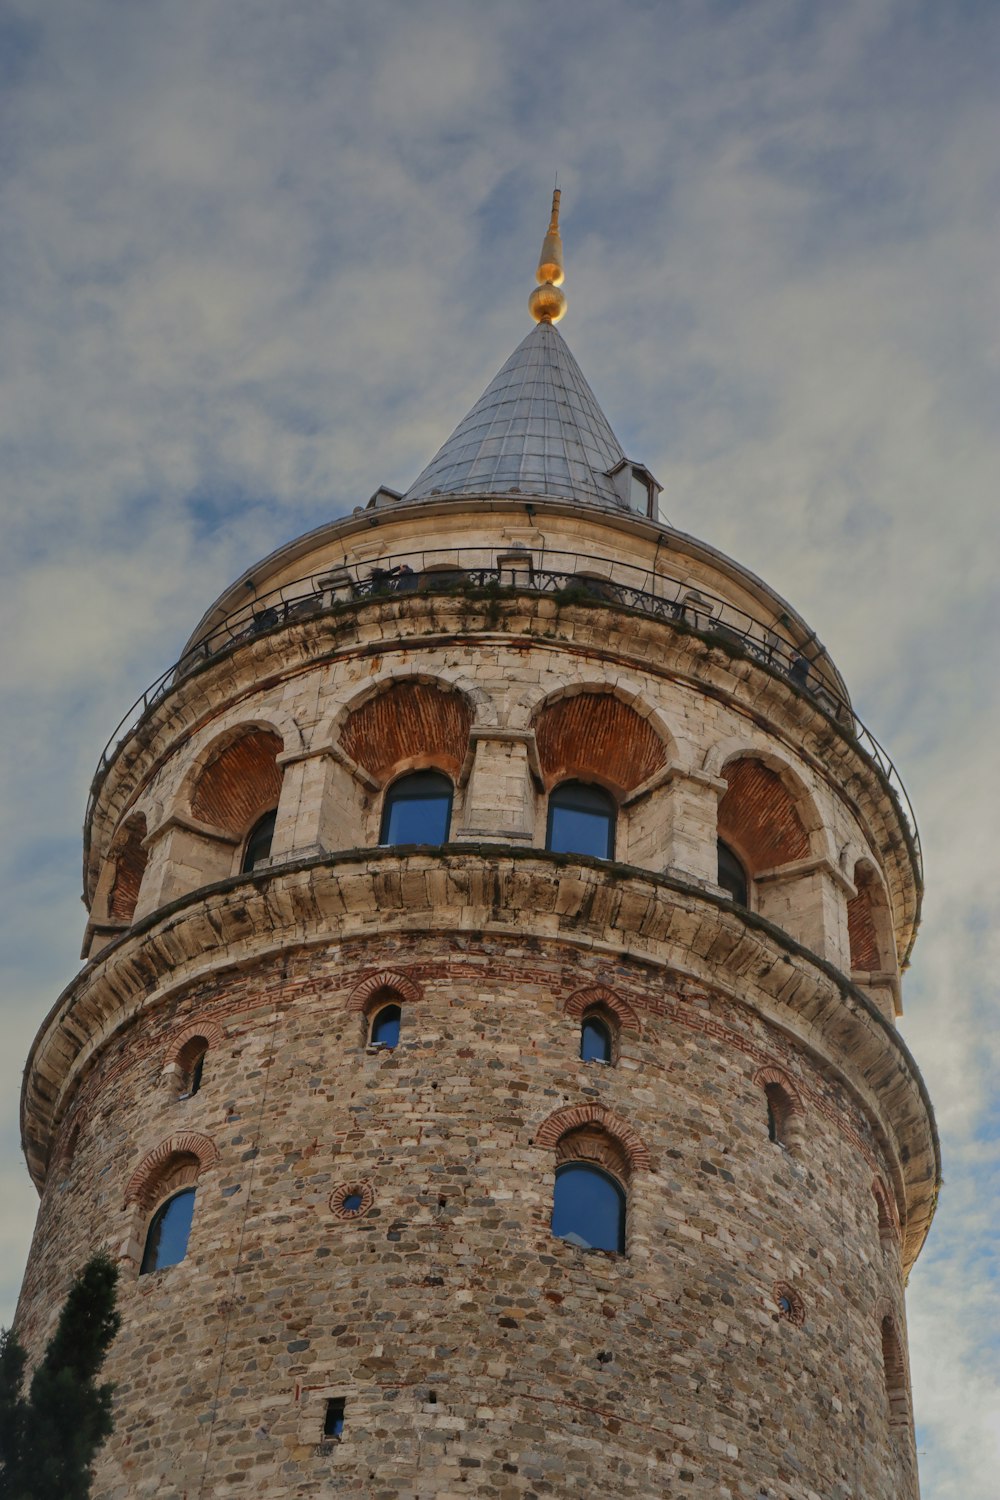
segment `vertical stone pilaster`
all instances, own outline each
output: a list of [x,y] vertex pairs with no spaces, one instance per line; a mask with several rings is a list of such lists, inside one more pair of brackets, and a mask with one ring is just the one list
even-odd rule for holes
[[805,946],[845,971],[849,970],[849,942],[847,920],[847,896],[854,893],[854,888],[844,874],[829,860],[821,858],[793,862],[756,875],[753,882],[757,908],[761,914],[788,932]]
[[533,732],[484,727],[474,729],[470,737],[471,766],[469,770],[461,825],[455,829],[454,837],[460,841],[486,840],[531,842],[534,830],[536,793],[534,776],[538,776]]

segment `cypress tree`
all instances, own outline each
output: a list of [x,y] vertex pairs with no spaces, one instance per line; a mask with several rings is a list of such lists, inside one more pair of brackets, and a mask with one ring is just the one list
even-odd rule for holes
[[111,1384],[97,1385],[94,1381],[121,1323],[116,1304],[117,1266],[104,1254],[93,1256],[76,1278],[68,1294],[55,1332],[32,1379],[27,1399],[18,1394],[24,1367],[24,1353],[13,1334],[6,1334],[0,1358],[0,1456],[3,1462],[0,1490],[3,1500],[89,1500],[93,1457],[111,1431]]

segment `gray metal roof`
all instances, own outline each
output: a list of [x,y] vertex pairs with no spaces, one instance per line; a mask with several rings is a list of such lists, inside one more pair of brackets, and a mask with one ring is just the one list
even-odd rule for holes
[[523,340],[463,420],[403,497],[404,502],[455,493],[480,494],[519,492],[530,495],[565,497],[621,507],[623,503],[607,473],[624,459],[623,451],[571,352],[555,327],[542,321]]

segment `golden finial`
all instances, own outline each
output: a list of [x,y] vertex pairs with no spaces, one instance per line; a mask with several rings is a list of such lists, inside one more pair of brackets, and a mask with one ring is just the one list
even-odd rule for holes
[[564,279],[564,272],[562,260],[562,245],[559,229],[559,216],[560,190],[556,188],[553,194],[551,218],[543,243],[536,274],[539,285],[533,290],[529,299],[529,309],[536,322],[556,323],[564,316],[567,305],[566,295],[559,289]]

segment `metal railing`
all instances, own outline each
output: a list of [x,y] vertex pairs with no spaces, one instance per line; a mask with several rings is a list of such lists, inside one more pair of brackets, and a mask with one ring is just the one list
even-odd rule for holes
[[378,599],[402,599],[411,594],[516,591],[555,596],[562,602],[602,602],[620,606],[698,633],[777,672],[802,692],[857,743],[858,748],[881,772],[894,795],[911,835],[918,873],[923,874],[919,835],[909,796],[892,759],[854,712],[825,653],[819,648],[809,657],[810,642],[795,643],[780,627],[791,625],[784,617],[770,624],[761,622],[717,594],[659,571],[595,555],[543,549],[537,553],[514,546],[506,550],[468,547],[412,550],[373,562],[339,564],[286,583],[232,611],[168,669],[135,701],[116,727],[102,753],[88,800],[87,825],[104,778],[125,739],[151,709],[193,670],[227,650],[270,631],[355,602]]

